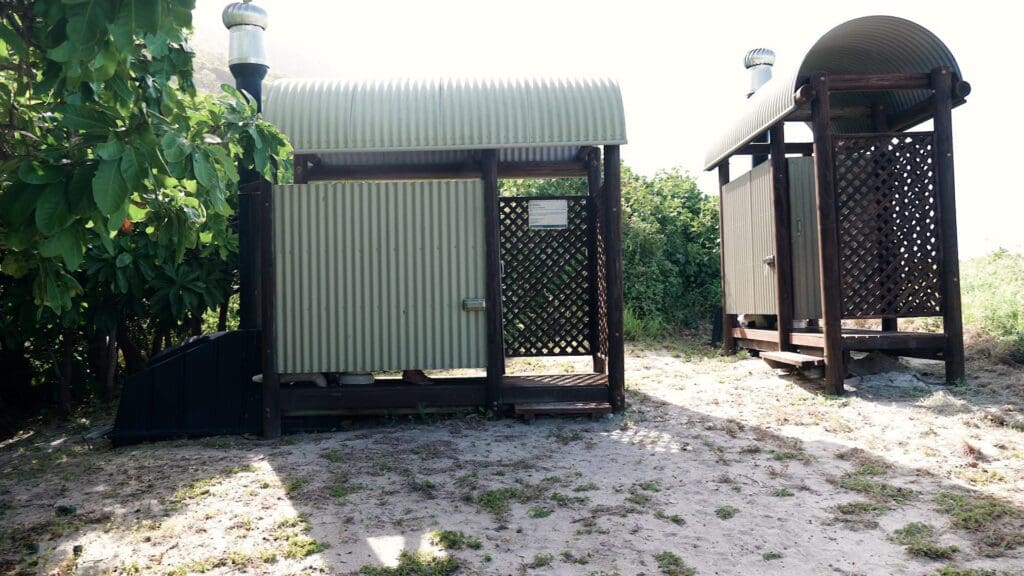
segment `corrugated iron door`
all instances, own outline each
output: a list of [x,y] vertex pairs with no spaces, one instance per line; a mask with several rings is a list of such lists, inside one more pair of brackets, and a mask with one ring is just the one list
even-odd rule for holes
[[765,162],[727,184],[722,188],[722,220],[725,261],[726,312],[730,314],[776,314],[776,284],[774,260],[774,218],[770,164]]
[[342,182],[279,186],[274,189],[277,307],[277,360],[280,373],[375,371],[415,369],[480,368],[486,366],[486,331],[484,311],[465,311],[462,300],[485,298],[485,260],[482,180],[451,181]]
[[502,270],[502,295],[505,356],[510,357],[588,355],[594,353],[596,325],[594,300],[596,295],[593,277],[596,269],[590,255],[596,248],[588,197],[529,198],[523,197],[499,198]]

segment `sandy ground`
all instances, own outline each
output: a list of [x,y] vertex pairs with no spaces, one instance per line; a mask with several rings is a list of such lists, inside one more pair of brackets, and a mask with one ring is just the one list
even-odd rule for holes
[[[935,366],[919,363],[913,368],[860,361],[857,372],[890,371],[852,377],[845,398],[822,397],[815,382],[776,373],[757,359],[718,358],[690,342],[629,349],[626,367],[630,407],[624,415],[597,420],[547,418],[528,425],[510,419],[489,421],[475,415],[444,420],[384,422],[335,432],[291,436],[272,442],[235,437],[160,443],[112,451],[103,440],[87,441],[83,434],[99,423],[28,432],[0,446],[0,567],[5,573],[110,574],[356,574],[364,567],[394,566],[402,549],[459,560],[459,574],[690,574],[678,562],[674,572],[663,552],[670,552],[699,574],[934,574],[944,567],[976,568],[978,573],[1024,574],[1024,418],[1020,413],[1024,371],[972,364],[969,386],[952,389],[925,383],[936,378]],[[893,534],[912,521],[932,527],[931,544],[958,547],[950,559],[934,560],[909,553]],[[442,550],[431,535],[440,530],[461,531],[480,547]],[[960,521],[942,506],[952,498],[974,504],[981,520]]]

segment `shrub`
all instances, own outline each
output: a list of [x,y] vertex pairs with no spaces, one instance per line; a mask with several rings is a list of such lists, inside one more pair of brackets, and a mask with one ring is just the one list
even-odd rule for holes
[[1014,254],[1001,249],[986,256],[963,261],[961,279],[964,322],[980,336],[977,348],[1000,362],[1024,364],[1024,254]]

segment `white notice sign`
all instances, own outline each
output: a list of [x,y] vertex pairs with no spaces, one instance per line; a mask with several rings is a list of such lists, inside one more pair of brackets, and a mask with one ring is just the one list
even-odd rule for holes
[[568,209],[567,200],[562,199],[560,200],[530,200],[528,207],[529,227],[533,229],[563,229],[567,227]]

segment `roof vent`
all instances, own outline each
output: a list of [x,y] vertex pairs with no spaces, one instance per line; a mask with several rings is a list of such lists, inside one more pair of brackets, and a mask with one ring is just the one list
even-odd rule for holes
[[744,65],[751,73],[751,87],[747,95],[748,98],[754,94],[757,90],[772,78],[772,68],[776,59],[775,53],[771,49],[765,48],[757,48],[748,52],[744,57]]
[[236,2],[227,6],[222,13],[222,21],[229,30],[230,34],[229,47],[229,65],[240,64],[252,64],[267,65],[267,59],[263,42],[263,33],[268,24],[268,17],[265,9],[250,3],[252,0],[246,0],[242,2]]

